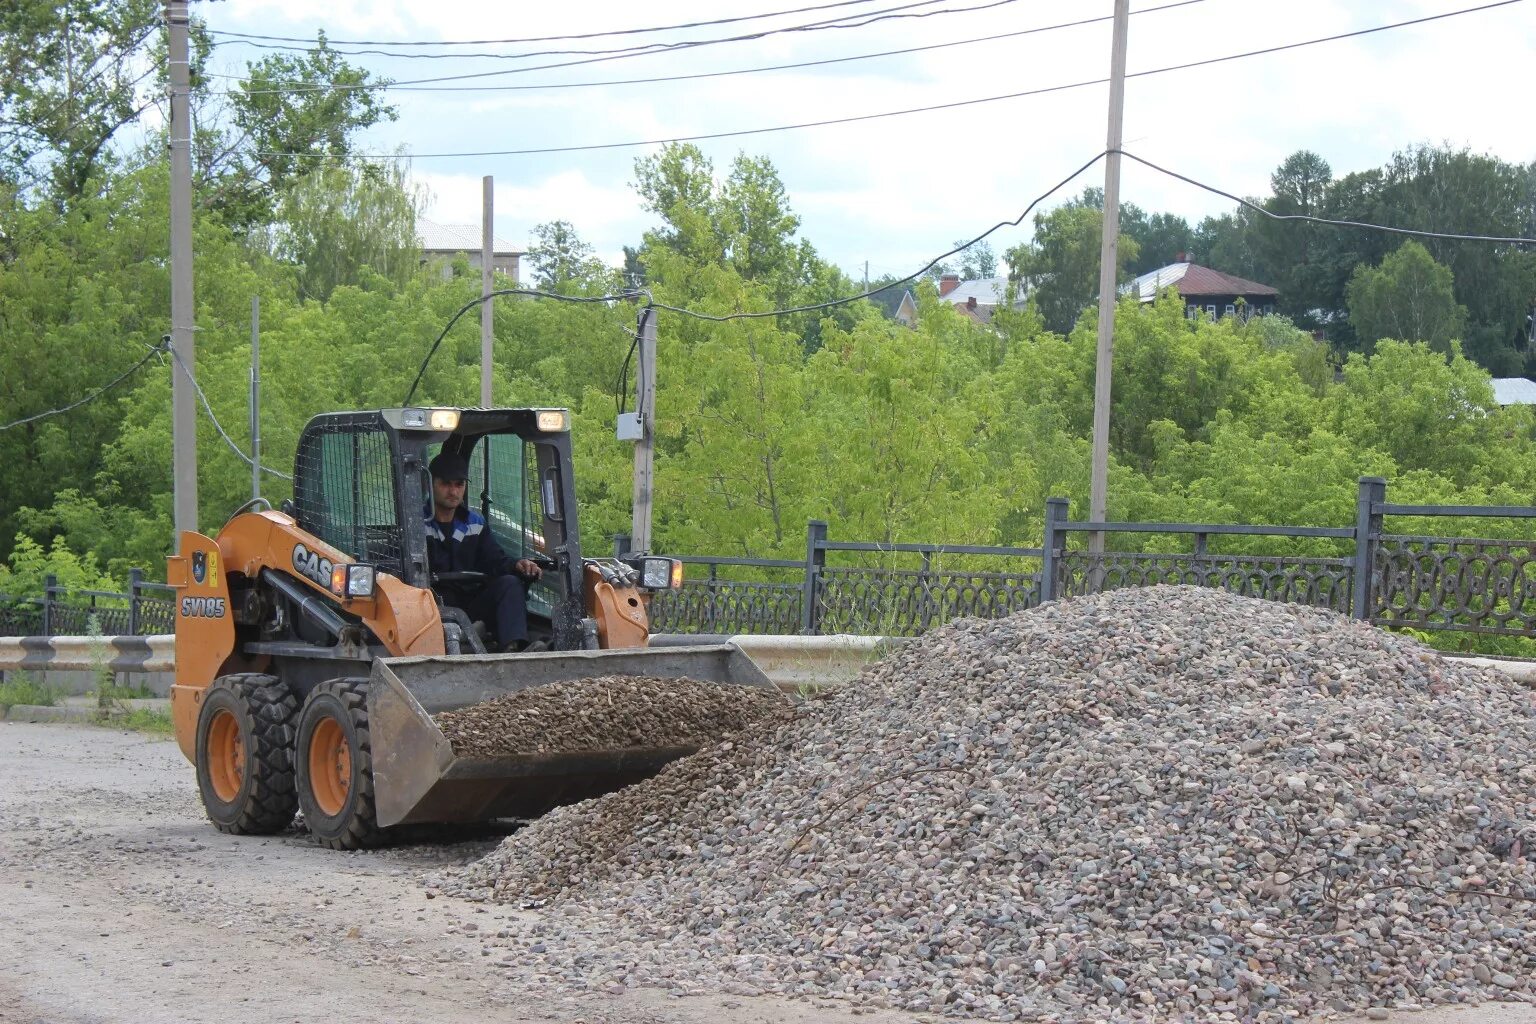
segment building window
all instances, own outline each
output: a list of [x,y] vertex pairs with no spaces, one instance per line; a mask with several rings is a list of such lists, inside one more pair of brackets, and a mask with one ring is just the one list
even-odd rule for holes
[[1196,304],[1188,304],[1186,308],[1186,315],[1188,319],[1197,319],[1200,309],[1200,307]]
[[1211,304],[1206,306],[1206,309],[1209,315],[1214,319],[1217,315],[1217,305]]
[[1234,316],[1236,311],[1236,308],[1234,304],[1227,304],[1225,307],[1225,315],[1229,317]]

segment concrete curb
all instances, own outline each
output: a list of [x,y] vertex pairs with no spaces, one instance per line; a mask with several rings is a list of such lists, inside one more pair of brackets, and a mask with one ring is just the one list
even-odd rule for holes
[[[99,719],[99,708],[93,699],[67,699],[63,704],[51,706],[23,705],[0,706],[0,721],[23,723],[56,723],[113,725],[111,718],[104,722]],[[114,703],[130,710],[145,710],[170,714],[170,700],[162,698],[126,699]]]

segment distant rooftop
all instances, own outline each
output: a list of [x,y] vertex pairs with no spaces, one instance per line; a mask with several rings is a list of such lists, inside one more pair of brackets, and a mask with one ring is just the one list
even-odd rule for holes
[[1141,275],[1122,289],[1122,294],[1136,293],[1140,301],[1151,302],[1162,289],[1176,286],[1180,295],[1185,297],[1219,295],[1278,296],[1278,289],[1189,262],[1172,264]]
[[1501,406],[1518,405],[1536,405],[1536,383],[1524,377],[1514,377],[1512,378],[1493,378],[1492,383],[1496,403]]
[[[482,248],[482,227],[478,224],[441,224],[420,217],[416,219],[417,242],[425,253],[479,253]],[[496,255],[522,255],[524,251],[502,238],[493,236],[493,250]]]
[[964,307],[972,296],[979,305],[997,305],[1002,303],[1008,282],[1007,277],[992,277],[961,281],[953,290],[942,296],[943,301]]

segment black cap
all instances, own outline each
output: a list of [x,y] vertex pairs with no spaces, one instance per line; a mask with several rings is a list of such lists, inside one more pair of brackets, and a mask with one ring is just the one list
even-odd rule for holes
[[428,466],[433,478],[452,481],[460,481],[467,480],[468,474],[468,466],[467,461],[462,455],[446,451],[437,455]]

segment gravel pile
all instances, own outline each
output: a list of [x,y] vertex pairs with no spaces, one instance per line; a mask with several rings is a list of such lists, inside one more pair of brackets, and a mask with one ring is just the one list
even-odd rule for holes
[[449,893],[543,909],[513,940],[507,970],[528,981],[617,991],[628,985],[845,998],[861,1004],[1002,1020],[1144,1018],[1273,1020],[1362,1008],[1536,997],[1536,714],[1532,694],[1501,674],[1444,661],[1426,647],[1328,612],[1194,588],[1157,587],[1058,603],[998,621],[964,620],[925,635],[769,734],[705,750],[633,788],[549,814],[461,873],[432,881]]
[[465,708],[440,713],[435,720],[458,756],[492,757],[516,754],[546,754],[629,748],[694,747],[710,743],[790,709],[791,701],[773,688],[725,685],[688,679],[613,675],[537,686]]

